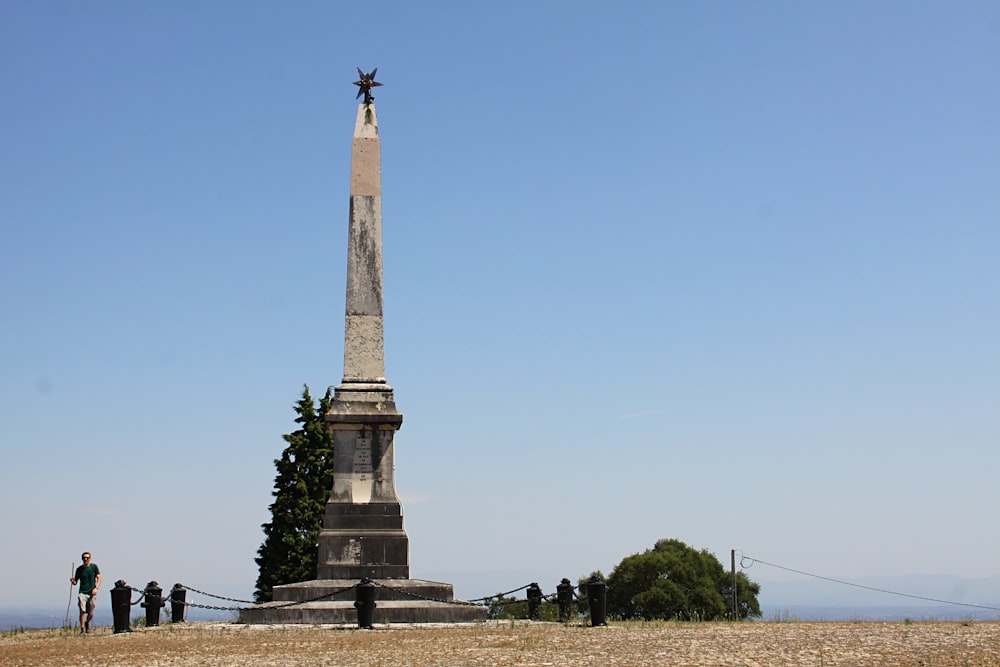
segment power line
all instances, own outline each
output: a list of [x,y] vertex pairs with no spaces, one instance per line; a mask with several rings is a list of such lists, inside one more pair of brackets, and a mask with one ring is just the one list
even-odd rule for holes
[[[899,592],[855,583],[836,579],[799,570],[775,564],[745,555],[741,553],[740,569],[749,569],[753,564],[758,563],[786,571],[839,584],[898,596],[944,604],[969,607],[996,611],[1000,611],[1000,608],[984,605],[951,601]],[[749,565],[744,564],[749,561]]]

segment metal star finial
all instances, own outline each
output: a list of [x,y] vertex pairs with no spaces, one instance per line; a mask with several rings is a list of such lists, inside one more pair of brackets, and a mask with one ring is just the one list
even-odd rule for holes
[[375,81],[375,76],[378,68],[373,69],[370,73],[366,74],[358,67],[357,69],[360,80],[353,83],[360,88],[356,97],[357,100],[364,93],[364,104],[369,104],[375,100],[371,93],[371,89],[375,87],[382,86],[383,84]]

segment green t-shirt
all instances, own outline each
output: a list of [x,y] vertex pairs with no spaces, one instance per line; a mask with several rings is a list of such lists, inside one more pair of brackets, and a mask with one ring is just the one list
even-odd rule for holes
[[98,566],[93,562],[88,565],[82,565],[78,567],[74,578],[79,582],[79,594],[90,594],[96,586],[96,580],[97,576],[100,572]]

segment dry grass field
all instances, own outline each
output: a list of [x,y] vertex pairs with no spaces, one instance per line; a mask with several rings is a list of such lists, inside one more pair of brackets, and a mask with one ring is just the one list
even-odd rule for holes
[[340,667],[579,666],[638,665],[695,666],[855,666],[870,665],[973,666],[1000,665],[1000,622],[945,622],[885,623],[862,622],[634,623],[617,623],[600,628],[508,621],[473,625],[380,627],[370,631],[324,626],[247,626],[219,623],[191,623],[163,626],[114,635],[109,628],[98,628],[87,636],[62,630],[10,631],[0,635],[0,664],[7,666],[254,666],[319,665]]

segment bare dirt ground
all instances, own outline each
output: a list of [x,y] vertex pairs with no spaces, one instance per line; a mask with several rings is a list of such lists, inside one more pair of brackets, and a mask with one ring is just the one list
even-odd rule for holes
[[378,667],[539,666],[780,666],[860,666],[864,665],[979,666],[1000,665],[1000,622],[952,622],[874,623],[870,622],[616,623],[600,628],[508,621],[469,625],[380,627],[370,631],[324,626],[248,626],[218,623],[189,623],[163,626],[114,635],[109,628],[98,628],[85,636],[68,630],[12,631],[0,634],[0,664],[7,666],[249,666],[322,665]]

